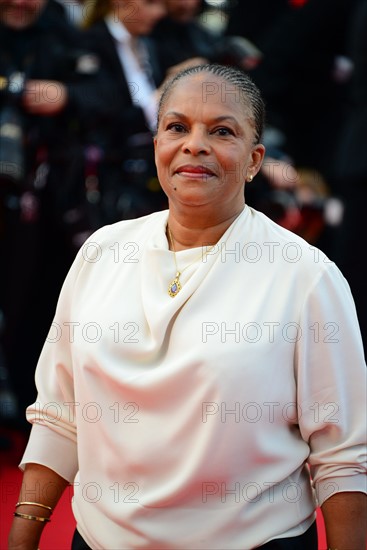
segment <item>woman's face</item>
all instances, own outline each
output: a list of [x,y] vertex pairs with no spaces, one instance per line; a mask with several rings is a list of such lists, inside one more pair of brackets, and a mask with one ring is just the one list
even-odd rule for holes
[[120,20],[127,29],[133,36],[137,36],[149,34],[160,19],[165,16],[166,12],[165,4],[164,0],[113,0],[112,5],[114,16]]
[[47,0],[0,0],[0,22],[9,27],[15,30],[21,30],[30,26],[37,20],[45,6]]
[[255,131],[249,119],[249,112],[240,95],[239,90],[222,79],[207,73],[200,73],[184,78],[175,85],[162,108],[158,130],[154,141],[156,163],[159,180],[171,204],[191,206],[212,206],[227,213],[236,212],[244,203],[244,186],[246,179],[256,174],[260,168],[265,149],[261,144],[255,145]]

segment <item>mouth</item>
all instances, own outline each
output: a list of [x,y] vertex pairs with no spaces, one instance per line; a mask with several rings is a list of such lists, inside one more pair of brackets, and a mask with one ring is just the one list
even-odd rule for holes
[[174,174],[177,175],[193,179],[207,179],[216,175],[208,166],[204,165],[183,165],[175,170]]

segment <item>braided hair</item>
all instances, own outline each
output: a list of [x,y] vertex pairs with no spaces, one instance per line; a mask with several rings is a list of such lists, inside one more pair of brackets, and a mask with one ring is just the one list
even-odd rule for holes
[[258,143],[263,132],[265,117],[265,105],[258,88],[249,76],[243,71],[237,67],[214,64],[206,64],[190,67],[182,70],[166,83],[159,101],[157,123],[158,126],[164,105],[177,83],[184,78],[202,73],[207,73],[222,79],[229,84],[237,89],[243,102],[244,106],[250,109],[250,117],[253,121],[256,138],[256,143]]

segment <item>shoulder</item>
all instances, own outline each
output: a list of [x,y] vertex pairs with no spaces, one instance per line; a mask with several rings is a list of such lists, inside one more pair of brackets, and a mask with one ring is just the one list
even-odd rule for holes
[[146,240],[156,228],[163,224],[167,216],[167,211],[159,211],[142,217],[129,220],[123,220],[110,225],[103,226],[91,235],[84,244],[82,248],[97,242],[100,247],[107,247],[115,242],[119,242],[131,240],[135,242],[144,243]]
[[315,311],[319,311],[323,308],[329,311],[331,307],[344,307],[353,315],[354,305],[349,284],[336,264],[322,251],[295,234],[283,228],[258,211],[250,208],[250,216],[251,240],[245,242],[242,252],[242,256],[246,261],[244,263],[247,270],[249,265],[253,266],[259,279],[259,283],[270,284],[272,288],[279,296],[283,295],[295,307],[303,308],[306,304],[312,307]]
[[333,271],[335,264],[327,256],[323,251],[309,243],[296,234],[282,227],[270,219],[264,214],[250,207],[251,231],[253,246],[258,248],[258,253],[271,263],[275,269],[277,265],[291,272],[296,273],[302,270],[302,277],[306,278],[307,274],[311,277],[317,276],[332,266]]
[[168,211],[161,211],[137,219],[125,220],[109,225],[103,226],[93,233],[81,246],[75,258],[66,280],[66,286],[73,289],[75,285],[83,285],[91,277],[99,283],[106,273],[114,270],[119,263],[134,264],[138,263],[146,248],[148,243],[152,244],[152,236],[156,234],[161,241],[165,231],[166,222],[168,215]]
[[95,23],[91,26],[82,30],[83,39],[85,44],[89,48],[93,51],[102,56],[104,61],[111,55],[115,55],[116,47],[112,36],[104,20],[102,20]]
[[295,243],[302,248],[310,249],[308,248],[315,248],[300,236],[285,228],[276,223],[263,213],[251,207],[248,207],[250,211],[250,216],[254,227],[257,232],[265,238],[269,236],[276,239],[281,243]]

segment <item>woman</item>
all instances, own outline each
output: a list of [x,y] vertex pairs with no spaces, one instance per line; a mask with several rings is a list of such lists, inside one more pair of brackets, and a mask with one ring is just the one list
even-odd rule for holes
[[[26,413],[34,426],[22,463],[25,467],[23,486],[10,536],[10,550],[26,539],[23,549],[36,547],[44,524],[67,483],[75,483],[74,511],[78,530],[72,548],[237,549],[261,547],[269,549],[316,549],[315,511],[316,503],[308,472],[310,466],[316,495],[324,513],[329,547],[363,549],[364,419],[362,412],[365,382],[364,359],[354,308],[348,286],[337,268],[320,252],[244,204],[244,187],[259,171],[265,150],[259,140],[262,132],[263,104],[257,88],[240,70],[208,64],[180,72],[165,88],[160,103],[158,128],[154,143],[159,180],[169,200],[169,210],[102,228],[90,238],[80,252],[65,283],[51,330],[37,368],[38,400]],[[37,500],[27,504],[26,488],[36,483],[40,490]]]

